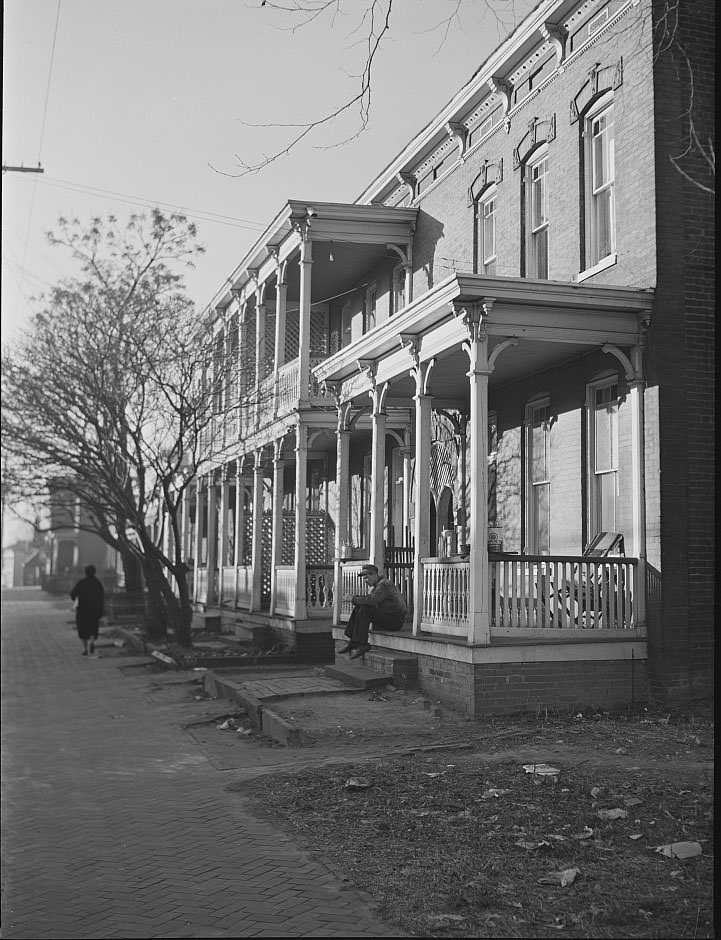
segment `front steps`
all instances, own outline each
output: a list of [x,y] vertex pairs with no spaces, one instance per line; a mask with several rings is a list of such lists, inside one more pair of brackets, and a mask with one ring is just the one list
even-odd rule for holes
[[[378,646],[374,646],[361,657],[352,660],[346,655],[336,656],[334,666],[325,666],[325,671],[330,675],[336,675],[351,684],[355,684],[354,679],[361,676],[380,676],[383,684],[390,682],[398,688],[403,689],[418,688],[418,661],[416,656],[401,652],[397,652]],[[383,635],[377,632],[372,635],[372,639],[379,640]]]

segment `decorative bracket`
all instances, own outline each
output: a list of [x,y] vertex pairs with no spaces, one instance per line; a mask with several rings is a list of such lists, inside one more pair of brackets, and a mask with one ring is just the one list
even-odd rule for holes
[[556,56],[556,62],[558,68],[563,64],[565,57],[566,44],[568,35],[568,30],[560,24],[554,23],[549,21],[541,24],[540,29],[542,36],[553,45]]
[[457,142],[459,151],[459,159],[461,163],[465,162],[465,153],[467,145],[468,131],[464,124],[455,122],[447,122],[445,126],[449,136]]
[[408,187],[410,198],[412,202],[415,197],[415,191],[416,181],[414,176],[408,172],[401,171],[396,174],[396,177],[399,183]]
[[387,243],[385,247],[387,250],[391,250],[397,253],[404,267],[407,268],[410,264],[408,256],[406,252],[402,248],[395,244],[391,243]]
[[470,207],[479,197],[486,188],[493,183],[500,184],[503,179],[503,157],[490,161],[485,157],[479,171],[468,190],[468,206]]
[[503,108],[504,117],[509,113],[513,88],[510,82],[498,75],[493,75],[488,80],[488,84],[491,92],[498,95],[501,99]]
[[495,363],[500,354],[508,348],[518,345],[518,338],[507,338],[496,345],[493,349],[488,360],[489,368],[492,372],[495,366]]

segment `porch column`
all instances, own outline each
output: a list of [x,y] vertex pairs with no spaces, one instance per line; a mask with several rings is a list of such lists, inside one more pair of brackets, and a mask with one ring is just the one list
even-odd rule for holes
[[283,508],[283,494],[285,461],[281,456],[282,438],[276,441],[274,445],[273,468],[274,466],[272,504],[272,538],[271,561],[271,602],[270,607],[271,613],[275,613],[277,601],[277,568],[282,562]]
[[236,507],[235,518],[235,527],[234,556],[233,561],[235,569],[234,580],[234,607],[238,606],[239,569],[242,558],[242,542],[244,535],[244,505],[243,472],[243,463],[242,458],[237,460],[236,464],[235,491],[235,503]]
[[261,385],[265,376],[266,314],[266,306],[264,302],[265,284],[258,286],[256,293],[256,326],[255,349],[255,382],[256,388],[255,421],[256,427],[259,423],[261,416],[268,407],[268,402],[261,402]]
[[274,354],[274,366],[275,372],[274,393],[273,414],[277,416],[278,408],[278,373],[285,360],[286,316],[287,284],[287,262],[281,262],[277,267],[276,304],[276,324]]
[[415,473],[414,560],[414,584],[413,635],[419,635],[423,611],[423,570],[422,559],[430,555],[430,520],[429,511],[430,489],[432,397],[428,393],[428,382],[435,360],[420,362],[417,340],[412,338],[406,345],[416,365],[410,370],[416,384],[415,405]]
[[312,244],[309,223],[305,223],[302,236],[300,262],[299,332],[299,397],[301,406],[308,403],[309,395],[310,339],[311,299]]
[[203,477],[196,477],[196,484],[195,530],[194,561],[194,571],[193,600],[198,602],[199,586],[199,573],[201,556],[202,536],[203,504]]
[[295,513],[295,531],[294,535],[295,549],[294,561],[295,565],[296,594],[295,615],[295,620],[305,620],[307,616],[306,595],[306,567],[307,469],[307,428],[299,418],[296,424],[296,446]]
[[221,607],[224,599],[223,592],[223,569],[227,563],[228,539],[227,520],[229,505],[229,487],[228,468],[226,463],[221,471],[220,516],[219,561],[218,603]]
[[408,546],[411,532],[411,458],[413,455],[413,447],[401,447],[400,453],[403,460],[403,523],[402,544]]
[[334,574],[333,624],[340,624],[342,601],[342,568],[341,559],[345,554],[344,549],[348,542],[349,498],[349,485],[350,479],[349,466],[350,432],[348,425],[351,406],[350,402],[341,404],[338,399],[337,403],[338,419],[336,434],[336,491],[337,495]]
[[645,495],[645,448],[644,444],[645,422],[645,410],[644,406],[645,382],[642,376],[642,349],[638,346],[633,350],[636,378],[630,384],[630,397],[632,433],[632,501],[633,553],[638,559],[638,580],[636,594],[636,613],[635,617],[637,625],[646,623],[646,567],[647,561]]
[[261,610],[262,567],[263,504],[263,481],[262,450],[256,450],[253,474],[253,508],[252,531],[252,578],[250,611],[257,611]]
[[488,377],[491,370],[488,361],[488,339],[485,321],[492,308],[493,300],[486,297],[483,302],[455,306],[455,313],[463,318],[470,339],[463,345],[470,359],[470,414],[468,425],[470,432],[470,479],[472,483],[472,496],[469,515],[470,529],[469,619],[468,643],[488,645],[490,641],[488,533],[488,441]]
[[385,383],[379,386],[374,386],[370,393],[372,404],[372,442],[371,465],[371,499],[370,510],[371,520],[370,543],[370,561],[383,571],[385,562],[384,551],[385,442],[387,415],[383,409],[389,384]]
[[217,603],[217,594],[215,578],[215,571],[218,563],[217,526],[217,492],[213,474],[209,475],[207,512],[208,516],[207,537],[208,553],[207,564],[208,576],[207,599],[206,603],[208,607]]

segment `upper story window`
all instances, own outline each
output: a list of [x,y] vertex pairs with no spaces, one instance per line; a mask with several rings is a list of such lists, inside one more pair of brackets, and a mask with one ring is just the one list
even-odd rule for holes
[[363,332],[366,333],[373,329],[376,324],[377,300],[377,286],[374,284],[369,286],[366,292],[365,302],[363,316]]
[[496,275],[496,190],[495,186],[482,195],[476,202],[476,268],[477,272],[489,275]]
[[548,189],[548,151],[544,148],[527,161],[525,174],[526,234],[526,276],[543,279],[548,279],[549,233]]
[[397,264],[393,270],[391,294],[391,315],[395,314],[405,307],[406,303],[406,272],[403,264]]
[[616,248],[615,237],[615,143],[613,102],[607,99],[589,112],[585,120],[585,199],[586,211],[585,216],[586,268],[590,268],[614,254]]

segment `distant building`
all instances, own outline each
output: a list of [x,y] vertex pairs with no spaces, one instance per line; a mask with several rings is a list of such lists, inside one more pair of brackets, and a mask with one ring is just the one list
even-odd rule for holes
[[469,81],[352,204],[293,199],[283,205],[205,312],[202,339],[215,349],[214,424],[203,443],[215,465],[185,502],[183,534],[185,556],[193,561],[195,603],[252,623],[267,623],[302,659],[330,659],[350,610],[341,595],[361,590],[357,575],[364,558],[384,568],[405,590],[413,614],[406,631],[372,638],[386,653],[415,660],[423,689],[474,714],[684,700],[712,689],[714,656],[714,201],[693,179],[705,172],[699,154],[680,159],[689,141],[688,107],[693,86],[694,124],[705,141],[713,129],[714,3],[675,4],[675,38],[685,51],[693,78],[659,50],[664,5],[645,0],[544,0],[477,70]]

